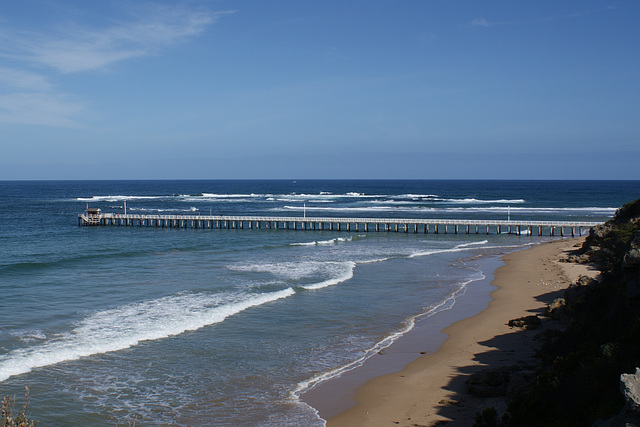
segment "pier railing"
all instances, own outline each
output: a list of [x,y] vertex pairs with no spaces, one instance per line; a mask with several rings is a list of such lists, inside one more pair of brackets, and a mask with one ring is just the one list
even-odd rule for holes
[[538,221],[447,219],[415,218],[406,219],[398,218],[369,218],[305,217],[202,215],[157,215],[135,214],[101,213],[97,214],[83,213],[78,216],[80,226],[129,226],[175,228],[216,229],[276,229],[299,230],[355,231],[359,232],[382,231],[425,233],[503,234],[554,235],[582,235],[584,231],[602,222],[569,221]]

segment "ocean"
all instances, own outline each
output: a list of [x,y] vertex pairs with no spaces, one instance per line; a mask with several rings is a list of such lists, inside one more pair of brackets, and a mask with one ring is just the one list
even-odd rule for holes
[[491,273],[483,260],[548,240],[550,236],[371,232],[253,229],[189,229],[133,227],[78,227],[78,216],[87,206],[107,212],[123,212],[125,201],[128,213],[419,218],[515,219],[605,221],[623,204],[640,197],[640,181],[348,181],[344,180],[214,181],[8,181],[0,182],[0,395],[15,395],[19,405],[26,385],[30,391],[30,414],[42,425],[116,425],[323,426],[325,421],[299,397],[308,389],[356,368],[410,330],[417,321],[449,308]]

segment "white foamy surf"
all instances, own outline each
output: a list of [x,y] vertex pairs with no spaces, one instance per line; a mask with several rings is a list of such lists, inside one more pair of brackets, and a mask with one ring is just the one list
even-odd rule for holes
[[[259,263],[255,263],[243,265],[231,265],[226,268],[235,271],[263,273],[271,273],[277,280],[290,282],[302,282],[298,286],[303,289],[312,290],[319,289],[341,283],[352,278],[357,263],[350,261],[339,262],[333,261],[322,262],[314,261],[300,261],[302,262]],[[317,282],[309,283],[305,283],[303,283],[311,278],[326,278]]]
[[429,250],[416,252],[408,256],[408,258],[412,258],[443,253],[460,252],[475,249],[479,246],[486,245],[489,241],[485,240],[480,242],[474,242],[456,245],[456,246],[452,248],[442,249],[431,249]]
[[292,243],[289,245],[294,246],[309,246],[326,245],[330,245],[342,242],[347,242],[351,241],[353,237],[349,236],[350,237],[343,237],[320,241],[306,242],[296,243]]
[[342,270],[338,276],[316,283],[302,286],[302,288],[309,290],[315,290],[338,284],[347,281],[353,277],[355,266],[356,268],[356,263],[351,261],[347,261],[349,262],[340,263]]
[[401,337],[409,332],[415,327],[417,320],[433,316],[443,311],[451,309],[455,304],[457,298],[464,295],[469,284],[476,281],[485,279],[485,276],[479,271],[478,275],[459,285],[457,289],[441,301],[429,307],[423,312],[411,317],[405,321],[401,329],[392,333],[364,352],[364,355],[357,359],[344,365],[317,375],[307,380],[300,382],[297,386],[291,393],[291,398],[295,401],[299,401],[301,394],[311,389],[317,385],[323,382],[340,376],[363,365],[369,358],[390,346]]
[[88,356],[125,349],[136,345],[143,341],[162,339],[224,321],[225,319],[249,308],[291,296],[296,293],[293,289],[289,288],[277,292],[248,295],[232,295],[182,294],[123,306],[108,310],[100,311],[85,318],[72,330],[40,345],[15,350],[0,357],[0,382],[10,377],[28,372],[36,368],[43,367]]

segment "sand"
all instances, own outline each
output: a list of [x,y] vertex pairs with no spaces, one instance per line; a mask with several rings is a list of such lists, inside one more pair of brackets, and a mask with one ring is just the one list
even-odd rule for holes
[[[448,426],[467,426],[472,424],[476,413],[484,408],[493,406],[500,411],[504,409],[504,400],[500,398],[478,398],[467,394],[465,380],[469,375],[487,367],[508,366],[518,363],[531,363],[537,344],[533,337],[541,331],[512,328],[507,325],[509,320],[532,314],[542,315],[547,304],[562,295],[563,290],[581,274],[596,275],[585,266],[558,262],[563,252],[574,250],[584,239],[578,238],[549,242],[524,250],[508,254],[503,257],[505,265],[497,269],[492,284],[497,288],[492,293],[488,308],[476,315],[456,322],[442,331],[449,336],[436,352],[419,357],[402,370],[370,380],[356,390],[355,405],[328,420],[327,426],[429,426],[444,422]],[[554,320],[543,321],[543,327],[553,327]]]

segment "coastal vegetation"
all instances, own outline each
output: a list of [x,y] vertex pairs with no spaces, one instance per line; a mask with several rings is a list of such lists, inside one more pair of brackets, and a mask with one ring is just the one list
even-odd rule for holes
[[533,375],[519,377],[521,383],[509,388],[507,411],[500,419],[494,411],[485,411],[476,417],[476,426],[583,426],[588,425],[611,426],[637,422],[639,413],[634,388],[638,388],[639,375],[632,375],[640,365],[640,199],[623,206],[610,221],[592,230],[582,246],[564,260],[568,262],[590,263],[601,272],[596,280],[583,276],[565,291],[563,296],[552,303],[547,311],[549,317],[561,323],[561,328],[547,330],[539,337],[544,342],[537,354],[540,363]]
[[16,412],[15,405],[15,398],[8,396],[4,396],[1,401],[0,418],[0,427],[33,427],[36,425],[36,421],[32,420],[28,415],[29,391],[27,387],[25,387],[25,402],[20,410]]

